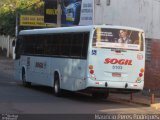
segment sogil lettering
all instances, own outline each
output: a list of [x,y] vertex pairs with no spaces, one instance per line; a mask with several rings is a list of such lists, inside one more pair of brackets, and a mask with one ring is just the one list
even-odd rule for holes
[[113,64],[126,65],[132,65],[132,60],[126,59],[121,59],[111,58],[113,59],[109,58],[106,58],[104,62],[106,64]]

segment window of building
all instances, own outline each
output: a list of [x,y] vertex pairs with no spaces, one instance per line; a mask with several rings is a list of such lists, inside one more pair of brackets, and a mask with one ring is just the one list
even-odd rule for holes
[[153,40],[149,39],[146,39],[146,61],[150,61],[151,59],[151,41]]

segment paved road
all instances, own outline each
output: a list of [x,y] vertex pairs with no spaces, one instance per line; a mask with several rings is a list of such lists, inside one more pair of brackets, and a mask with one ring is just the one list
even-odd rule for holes
[[89,96],[84,95],[76,93],[68,93],[64,94],[64,96],[60,98],[58,98],[53,95],[52,96],[51,88],[42,86],[34,85],[30,88],[23,87],[20,82],[14,80],[13,77],[13,61],[1,58],[0,61],[0,113],[4,113],[23,114],[75,114],[84,114],[105,113],[136,113],[156,113],[160,112],[153,109],[149,107],[137,105],[129,103],[112,101],[113,100],[107,99],[109,100],[96,100]]

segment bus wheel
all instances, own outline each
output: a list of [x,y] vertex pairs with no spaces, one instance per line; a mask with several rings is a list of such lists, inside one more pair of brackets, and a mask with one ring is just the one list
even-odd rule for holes
[[109,95],[108,91],[107,93],[102,93],[94,92],[96,93],[92,93],[92,97],[96,99],[107,99],[107,98]]
[[31,86],[31,82],[26,82],[26,75],[23,69],[22,74],[22,83],[24,87],[30,87]]
[[59,79],[58,75],[55,75],[54,84],[54,92],[55,96],[60,97],[61,96],[61,92]]

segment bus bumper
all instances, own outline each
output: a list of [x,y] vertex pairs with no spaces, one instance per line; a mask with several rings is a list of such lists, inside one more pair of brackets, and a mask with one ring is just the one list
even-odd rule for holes
[[119,93],[126,92],[126,93],[137,92],[143,90],[144,82],[138,83],[121,82],[117,82],[113,81],[115,82],[107,81],[101,81],[93,80],[89,80],[87,85],[86,88],[92,90],[96,89],[95,90],[99,89],[100,91],[107,90],[115,92],[121,92]]

